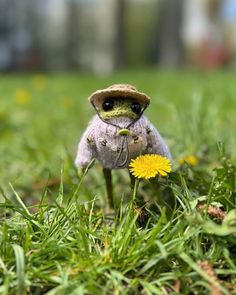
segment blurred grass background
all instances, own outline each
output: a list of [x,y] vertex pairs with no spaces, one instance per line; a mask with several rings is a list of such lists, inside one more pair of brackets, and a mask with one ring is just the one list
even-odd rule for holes
[[[26,197],[30,200],[38,199],[47,183],[47,179],[50,179],[52,187],[59,182],[61,168],[63,167],[67,184],[77,184],[77,172],[73,163],[78,142],[94,112],[86,98],[95,90],[104,88],[114,83],[131,83],[151,97],[151,104],[145,113],[168,142],[176,165],[178,165],[178,160],[185,156],[192,155],[214,166],[218,154],[216,142],[223,141],[227,151],[235,161],[236,157],[235,148],[235,129],[236,125],[235,108],[236,107],[234,73],[226,72],[218,72],[176,71],[157,71],[153,69],[133,69],[133,70],[117,72],[109,77],[99,77],[86,74],[51,74],[46,75],[12,74],[0,75],[0,155],[1,159],[0,180],[3,187],[7,190],[9,182]],[[90,171],[89,182],[94,190],[86,191],[87,198],[94,197],[94,195],[103,193],[104,188],[99,165]],[[128,176],[122,173],[124,182],[128,181]]]

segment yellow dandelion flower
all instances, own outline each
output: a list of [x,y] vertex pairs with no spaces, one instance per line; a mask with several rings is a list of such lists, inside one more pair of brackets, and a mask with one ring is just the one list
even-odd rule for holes
[[109,248],[109,243],[107,239],[105,239],[103,245],[104,243],[104,248],[107,249]]
[[17,103],[21,105],[25,105],[29,104],[31,97],[30,93],[26,90],[24,89],[20,89],[16,91],[15,95],[15,99]]
[[38,91],[45,89],[46,85],[46,77],[43,75],[36,75],[32,80],[33,88],[34,86],[35,90],[40,90]]
[[179,164],[182,165],[185,163],[186,163],[192,166],[196,166],[198,163],[199,162],[197,157],[193,155],[189,155],[184,157],[180,159],[179,160]]
[[72,98],[65,96],[67,97],[62,97],[60,100],[60,104],[62,108],[69,108],[73,106],[73,102]]
[[137,178],[140,178],[149,179],[158,175],[159,173],[161,176],[165,176],[171,171],[171,167],[170,160],[160,155],[154,154],[145,154],[147,155],[142,155],[136,158],[137,159],[132,159],[130,164],[129,167],[130,172]]

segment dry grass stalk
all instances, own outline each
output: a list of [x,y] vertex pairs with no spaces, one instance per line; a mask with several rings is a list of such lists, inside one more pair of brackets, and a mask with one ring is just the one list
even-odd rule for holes
[[179,293],[180,291],[180,281],[178,280],[177,279],[174,283],[173,288],[176,293]]
[[207,212],[211,217],[216,218],[222,221],[223,221],[226,215],[226,213],[222,210],[221,209],[211,205],[208,206],[208,209],[206,204],[201,203],[197,205],[197,209],[200,211],[202,211],[206,210],[207,207]]
[[[219,280],[213,269],[208,261],[204,260],[206,261],[199,261],[198,264],[204,272],[206,272],[208,276],[210,276],[215,282],[219,282]],[[216,284],[212,283],[211,286],[211,295],[223,295],[222,291],[220,289]]]

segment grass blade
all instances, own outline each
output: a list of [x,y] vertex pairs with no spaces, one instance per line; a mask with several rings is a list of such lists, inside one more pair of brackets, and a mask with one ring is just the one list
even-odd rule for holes
[[12,246],[15,254],[16,262],[16,266],[17,284],[18,294],[25,294],[25,259],[24,252],[21,246],[17,245],[18,244],[13,244]]
[[30,213],[25,205],[18,194],[15,190],[11,183],[9,183],[10,186],[13,192],[16,199],[17,203],[23,211],[24,212],[29,216],[32,216],[31,213]]

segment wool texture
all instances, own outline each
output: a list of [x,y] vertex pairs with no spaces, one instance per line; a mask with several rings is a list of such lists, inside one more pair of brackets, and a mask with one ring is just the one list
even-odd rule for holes
[[[123,135],[119,134],[120,129],[125,128],[133,121],[129,118],[125,117],[121,117],[110,119],[107,124],[101,120],[98,115],[95,115],[89,124],[82,137],[79,143],[75,163],[77,167],[86,168],[93,158],[97,159],[104,168],[110,169],[127,168],[131,160],[142,154],[158,154],[171,159],[171,155],[169,149],[164,140],[155,128],[143,114],[134,124],[129,127],[129,134],[125,136],[125,140]],[[112,123],[117,125],[121,128],[108,124]],[[124,144],[124,140],[128,144]],[[121,167],[120,163],[124,163]]]

